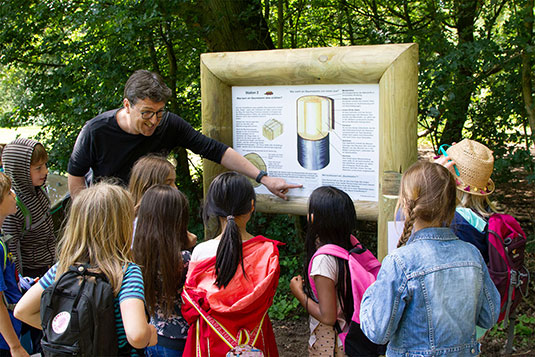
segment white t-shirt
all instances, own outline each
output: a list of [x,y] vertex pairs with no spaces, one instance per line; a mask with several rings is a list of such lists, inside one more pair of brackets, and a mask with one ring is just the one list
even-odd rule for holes
[[218,247],[221,239],[211,239],[198,244],[193,250],[191,258],[191,262],[194,261],[203,260],[209,258],[215,257],[217,252]]
[[[324,254],[320,254],[313,259],[311,270],[310,277],[321,276],[328,278],[334,281],[336,286],[338,279],[338,270],[337,259],[333,256]],[[320,322],[310,315],[310,323],[309,323],[311,335],[309,341],[309,345],[312,346],[316,340],[316,336],[314,335],[314,331]],[[339,301],[337,299],[337,311],[338,309],[337,320],[342,331],[345,331],[346,325],[345,317],[341,309]],[[341,341],[338,337],[338,345],[342,345]]]

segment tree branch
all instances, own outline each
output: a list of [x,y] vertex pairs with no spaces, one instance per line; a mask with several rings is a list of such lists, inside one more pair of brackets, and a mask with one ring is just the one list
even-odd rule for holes
[[63,68],[67,66],[63,64],[50,63],[37,61],[32,61],[26,60],[19,58],[16,57],[12,59],[16,62],[18,62],[26,64],[44,67]]

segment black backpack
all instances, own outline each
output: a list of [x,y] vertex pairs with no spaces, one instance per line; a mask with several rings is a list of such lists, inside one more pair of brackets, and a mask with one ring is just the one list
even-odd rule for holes
[[87,265],[73,266],[43,292],[41,299],[41,307],[40,311],[44,336],[41,342],[44,356],[66,356],[70,355],[89,356],[115,356],[119,354],[114,309],[114,296],[112,287],[104,274],[89,271]]

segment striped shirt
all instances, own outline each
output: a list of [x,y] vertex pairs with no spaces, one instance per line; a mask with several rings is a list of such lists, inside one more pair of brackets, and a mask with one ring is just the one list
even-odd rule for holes
[[[122,284],[119,293],[114,302],[116,327],[117,331],[118,343],[119,348],[124,347],[127,343],[127,341],[120,309],[120,303],[125,300],[131,298],[141,299],[144,303],[144,285],[141,271],[138,265],[130,262],[123,277]],[[57,267],[57,263],[39,280],[40,286],[44,289],[52,285],[55,280]]]
[[[18,198],[30,213],[25,216],[19,206],[15,214],[7,216],[2,225],[5,234],[12,237],[8,244],[10,250],[17,258],[15,262],[19,273],[24,276],[33,274],[36,278],[36,273],[27,274],[24,269],[32,270],[45,270],[55,263],[56,240],[53,221],[50,212],[50,202],[48,196],[43,187],[33,186],[30,170],[32,154],[38,142],[30,139],[19,138],[6,145],[2,153],[2,161],[5,172],[12,180],[12,186]],[[26,217],[31,218],[31,226],[23,228],[26,224]]]

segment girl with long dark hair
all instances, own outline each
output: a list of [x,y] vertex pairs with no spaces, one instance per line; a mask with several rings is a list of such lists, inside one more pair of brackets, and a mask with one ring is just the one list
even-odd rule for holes
[[151,186],[144,194],[139,204],[138,217],[133,249],[135,262],[142,267],[143,277],[145,284],[145,297],[147,308],[151,317],[151,324],[155,326],[158,334],[158,344],[145,350],[146,356],[182,356],[188,329],[188,325],[180,313],[181,301],[180,296],[188,264],[191,254],[186,249],[189,245],[187,226],[189,217],[188,208],[188,201],[182,192],[168,185],[159,185]]
[[278,356],[277,348],[267,311],[271,304],[278,284],[279,268],[277,243],[262,236],[254,236],[247,232],[246,226],[255,208],[255,192],[250,182],[243,176],[234,172],[227,172],[215,177],[208,190],[205,206],[205,219],[215,218],[220,225],[221,233],[213,239],[198,244],[193,252],[182,297],[184,301],[181,312],[191,325],[185,349],[185,355],[206,355],[221,356],[231,351],[237,354],[245,351],[256,352],[262,351],[266,356]]
[[352,249],[351,234],[356,227],[356,212],[351,198],[344,192],[334,187],[324,186],[314,190],[309,199],[308,220],[308,228],[306,236],[306,252],[305,269],[308,274],[308,264],[312,264],[310,275],[314,281],[318,296],[314,295],[310,286],[309,279],[304,279],[300,276],[293,278],[290,285],[293,294],[300,302],[310,315],[310,324],[311,336],[309,340],[309,356],[344,356],[342,344],[333,325],[337,325],[339,330],[347,332],[354,308],[350,274],[347,260],[325,254],[320,254],[311,262],[312,257],[320,246],[327,244],[337,245],[349,251]]

